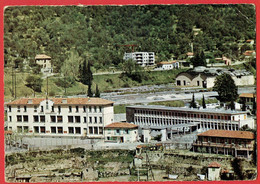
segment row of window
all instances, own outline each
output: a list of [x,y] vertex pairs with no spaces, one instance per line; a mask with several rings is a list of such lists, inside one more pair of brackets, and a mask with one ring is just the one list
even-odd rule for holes
[[231,116],[217,115],[202,114],[196,113],[173,112],[171,111],[160,111],[144,110],[140,110],[136,109],[135,112],[137,114],[144,115],[148,115],[165,116],[170,117],[174,116],[179,117],[198,118],[211,119],[231,120]]
[[[98,112],[102,112],[102,107],[100,106],[89,106],[88,109],[89,109],[88,112],[93,112],[97,113]],[[72,112],[74,108],[71,106],[69,106],[68,109],[69,112]],[[73,112],[79,112],[79,108],[80,108],[79,106],[75,106],[75,111]],[[44,112],[44,106],[40,106],[40,112]],[[57,106],[57,110],[60,114],[61,110],[61,106]],[[21,112],[21,107],[19,106],[17,106],[17,112]],[[27,112],[27,106],[24,106],[23,108],[23,112]],[[85,106],[82,107],[83,112],[86,112],[87,107]],[[34,112],[37,112],[38,106],[34,106]],[[9,112],[12,112],[12,107],[10,106],[8,106]],[[54,106],[51,106],[51,111],[53,112],[55,111]],[[49,109],[49,105],[47,103],[46,105],[46,109]]]
[[[33,132],[37,134],[38,133],[43,133],[62,134],[68,133],[69,134],[82,134],[81,127],[68,127],[68,131],[65,131],[63,127],[57,126],[59,127],[53,126],[50,127],[50,131],[46,131],[46,127],[44,126],[33,126]],[[95,135],[93,134],[99,135],[103,135],[103,127],[89,127],[89,134]],[[17,126],[17,132],[20,133],[28,133],[29,131],[29,127],[27,126]],[[84,133],[87,133],[87,128],[84,128]]]
[[[81,116],[68,116],[68,122],[71,123],[81,123]],[[102,117],[89,117],[89,123],[92,124],[92,123],[97,124],[97,123],[102,124],[103,122]],[[63,121],[63,116],[50,116],[50,119],[52,123],[62,123]],[[41,116],[35,115],[33,117],[33,122],[46,122],[45,115],[39,115]],[[17,115],[17,122],[28,122],[28,119],[29,121],[28,115]],[[83,122],[86,123],[87,121],[86,117],[83,117]],[[12,122],[12,116],[9,116],[9,122]]]

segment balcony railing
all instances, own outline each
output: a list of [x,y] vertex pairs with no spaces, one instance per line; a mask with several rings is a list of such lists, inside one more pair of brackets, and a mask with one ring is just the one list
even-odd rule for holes
[[233,143],[229,144],[231,143],[222,143],[206,142],[197,141],[192,144],[195,146],[199,146],[212,147],[227,148],[233,148],[239,150],[253,150],[253,146],[252,144],[248,144],[244,145],[246,144],[241,145]]

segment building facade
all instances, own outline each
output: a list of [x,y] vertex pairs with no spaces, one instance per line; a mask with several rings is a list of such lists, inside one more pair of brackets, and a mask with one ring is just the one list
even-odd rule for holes
[[114,117],[113,108],[113,102],[111,101],[99,98],[52,98],[48,99],[40,98],[23,98],[7,103],[7,129],[20,133],[39,135],[60,136],[83,136],[96,138],[100,138],[104,137],[104,127],[113,122]]
[[176,61],[163,61],[165,62],[161,62],[157,64],[157,68],[163,70],[171,70],[175,68],[179,68],[179,63]]
[[193,147],[194,151],[199,152],[204,151],[204,152],[217,154],[232,155],[236,157],[244,157],[249,158],[253,151],[254,139],[254,133],[249,131],[239,131],[219,130],[209,130],[207,131],[197,135],[198,136],[197,141],[193,143]]
[[119,122],[115,122],[106,126],[105,127],[105,141],[110,142],[132,143],[138,141],[138,126],[134,124],[128,123]]
[[208,68],[200,66],[193,69],[194,70],[190,70],[181,73],[176,76],[176,85],[179,86],[194,86],[206,88],[211,88],[214,86],[216,77],[224,73],[228,73],[232,78],[237,86],[254,85],[255,83],[255,79],[254,75],[247,71],[243,70],[230,70],[218,68]]
[[136,61],[137,64],[143,67],[148,66],[153,66],[155,63],[155,56],[154,52],[134,52],[130,53],[125,53],[123,59],[126,60],[132,59],[132,60]]
[[39,54],[41,55],[36,55],[35,60],[36,64],[40,65],[42,67],[41,70],[42,73],[52,73],[53,71],[52,65],[51,62],[51,57],[44,54]]
[[126,116],[127,122],[133,123],[141,127],[147,127],[153,130],[170,129],[171,133],[188,132],[196,131],[201,131],[203,132],[212,129],[235,130],[239,130],[242,126],[247,125],[251,128],[254,128],[254,120],[247,117],[247,113],[242,111],[221,110],[217,109],[201,109],[183,108],[175,107],[155,106],[151,106],[130,106],[126,107]]

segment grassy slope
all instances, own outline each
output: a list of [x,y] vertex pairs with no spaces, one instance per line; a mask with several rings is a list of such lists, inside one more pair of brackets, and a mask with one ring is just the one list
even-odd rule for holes
[[[184,70],[182,68],[181,70],[163,71],[159,71],[149,72],[149,80],[144,80],[140,83],[136,82],[129,78],[125,77],[121,78],[119,74],[95,75],[94,78],[92,88],[93,94],[96,88],[96,84],[98,84],[100,92],[104,92],[111,91],[124,87],[140,86],[145,85],[162,84],[173,83],[175,80],[175,76],[180,72]],[[49,78],[48,82],[49,86],[49,94],[55,95],[70,95],[85,94],[87,90],[87,86],[77,82],[71,87],[67,89],[67,93],[65,94],[63,88],[59,87],[55,84],[55,76]],[[33,90],[26,86],[26,77],[30,74],[23,72],[16,72],[16,82],[17,86],[16,89],[17,93],[16,97],[33,97]],[[5,86],[4,85],[5,93],[4,91],[5,96],[5,100],[12,100],[12,73],[9,68],[5,68],[5,74],[4,78]],[[47,89],[47,82],[44,78],[42,88],[42,93],[36,93],[36,97],[37,96],[45,97]]]

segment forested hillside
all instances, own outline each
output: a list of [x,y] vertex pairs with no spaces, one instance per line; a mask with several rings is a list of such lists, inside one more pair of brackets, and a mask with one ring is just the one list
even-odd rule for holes
[[[132,44],[138,45],[134,51],[148,51],[155,52],[157,61],[167,60],[173,58],[182,58],[186,52],[191,51],[190,43],[194,42],[194,52],[202,51],[210,51],[213,57],[217,57],[228,54],[237,59],[243,50],[238,47],[239,40],[255,39],[255,7],[252,5],[240,5],[176,5],[170,6],[166,5],[132,6],[75,6],[65,7],[61,6],[45,7],[9,7],[5,9],[4,18],[4,53],[5,67],[17,63],[20,68],[26,62],[31,64],[36,54],[40,54],[44,53],[52,57],[52,61],[55,67],[56,72],[60,72],[63,64],[66,60],[73,56],[74,60],[79,62],[83,60],[90,61],[96,69],[119,64],[122,60],[124,52],[131,51],[130,47],[121,46],[121,45]],[[201,32],[194,37],[193,27],[201,28]]]

